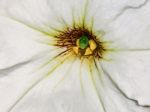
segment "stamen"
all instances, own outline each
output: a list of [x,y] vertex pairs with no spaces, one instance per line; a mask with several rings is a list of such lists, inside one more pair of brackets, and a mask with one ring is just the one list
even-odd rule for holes
[[77,54],[79,53],[79,47],[73,47],[73,51]]
[[79,40],[81,39],[77,39],[76,44],[79,48]]
[[97,45],[94,40],[89,40],[89,44],[90,48],[92,51],[96,49]]
[[87,55],[91,55],[93,53],[91,49],[88,47],[86,50],[84,55],[87,56]]

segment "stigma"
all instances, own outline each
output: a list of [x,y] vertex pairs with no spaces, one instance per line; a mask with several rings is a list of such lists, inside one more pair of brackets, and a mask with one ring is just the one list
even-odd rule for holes
[[88,36],[84,35],[82,36],[78,39],[76,41],[76,46],[73,47],[73,50],[76,55],[83,56],[89,56],[93,54],[95,49],[97,48],[97,44],[96,43],[93,39],[89,39]]

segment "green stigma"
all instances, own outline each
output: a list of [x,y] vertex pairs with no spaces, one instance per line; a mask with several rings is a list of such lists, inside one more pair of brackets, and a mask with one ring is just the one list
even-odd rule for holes
[[80,37],[79,42],[79,47],[82,49],[84,49],[88,47],[89,41],[88,37],[84,35]]

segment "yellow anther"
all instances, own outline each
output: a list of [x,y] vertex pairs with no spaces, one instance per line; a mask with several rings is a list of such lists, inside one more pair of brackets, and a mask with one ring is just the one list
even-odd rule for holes
[[79,48],[79,39],[76,40],[76,44]]
[[92,50],[88,47],[86,50],[84,55],[91,55],[92,54]]
[[94,40],[89,40],[89,44],[90,48],[92,51],[96,49],[97,46]]
[[79,53],[79,47],[73,47],[73,51],[77,54]]

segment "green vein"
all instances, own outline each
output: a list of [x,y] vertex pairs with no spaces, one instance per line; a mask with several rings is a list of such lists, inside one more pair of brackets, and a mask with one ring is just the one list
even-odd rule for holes
[[46,78],[50,76],[51,73],[55,70],[63,63],[69,58],[67,57],[70,57],[70,55],[68,56],[65,57],[67,58],[65,58],[52,68],[48,73],[44,75],[39,79],[32,84],[22,95],[17,99],[19,100],[16,100],[14,104],[8,109],[8,112],[11,112],[22,99],[34,88],[42,81]]
[[[101,81],[101,85],[102,83],[103,85],[100,86],[104,86],[105,85],[104,84],[102,79],[103,77],[100,77],[100,75],[103,76],[100,74],[102,74],[99,69],[99,68],[95,59],[94,60],[94,64],[98,74],[97,73],[100,83]],[[99,98],[104,110],[104,112],[106,112],[106,110],[105,106],[101,97],[99,95]],[[97,91],[98,91],[98,90],[97,89]]]
[[60,79],[54,88],[54,92],[55,90],[60,84],[61,83],[64,81],[69,74],[71,69],[72,69],[72,67],[76,59],[73,59],[72,63],[68,68],[66,72],[64,74],[66,75]]
[[90,1],[86,0],[85,5],[83,11],[82,23],[82,27],[85,28],[86,20],[87,15],[87,11],[89,3],[89,2]]
[[[46,66],[50,63],[55,60],[61,56],[65,53],[69,51],[67,50],[65,50],[60,53],[52,57],[51,58],[48,62],[46,62],[36,69],[37,70],[39,70]],[[59,49],[59,48],[58,47],[58,49]],[[55,48],[55,50],[56,50],[56,49]],[[53,51],[54,51],[54,50],[53,49]]]
[[92,65],[91,64],[93,63],[89,63],[89,66],[90,78],[92,82],[93,86],[98,98],[99,98],[99,102],[101,106],[102,104],[102,108],[103,112],[106,112],[104,105],[102,102],[101,96],[100,96],[98,92],[99,90],[97,88],[96,83],[93,76]]
[[[8,17],[10,19],[15,21],[16,22],[24,25],[27,26],[27,27],[32,29],[45,35],[53,38],[57,38],[55,36],[56,34],[46,32],[41,30],[41,29],[34,27],[33,26],[23,22],[23,21],[17,19],[10,16],[5,16]],[[50,27],[50,26],[49,25],[49,27]]]
[[72,8],[71,12],[72,10],[72,24],[73,26],[71,27],[76,28],[76,24],[75,15],[75,11],[74,10],[76,9]]
[[81,72],[82,68],[83,60],[82,58],[81,61],[79,73],[79,78],[81,87],[81,91],[84,96],[84,88],[82,79],[81,75],[82,77],[82,70]]
[[92,59],[94,60],[94,64],[96,69],[98,73],[99,80],[103,83],[103,81],[102,78],[103,80],[102,73],[100,71],[100,69],[97,64],[96,59]]

